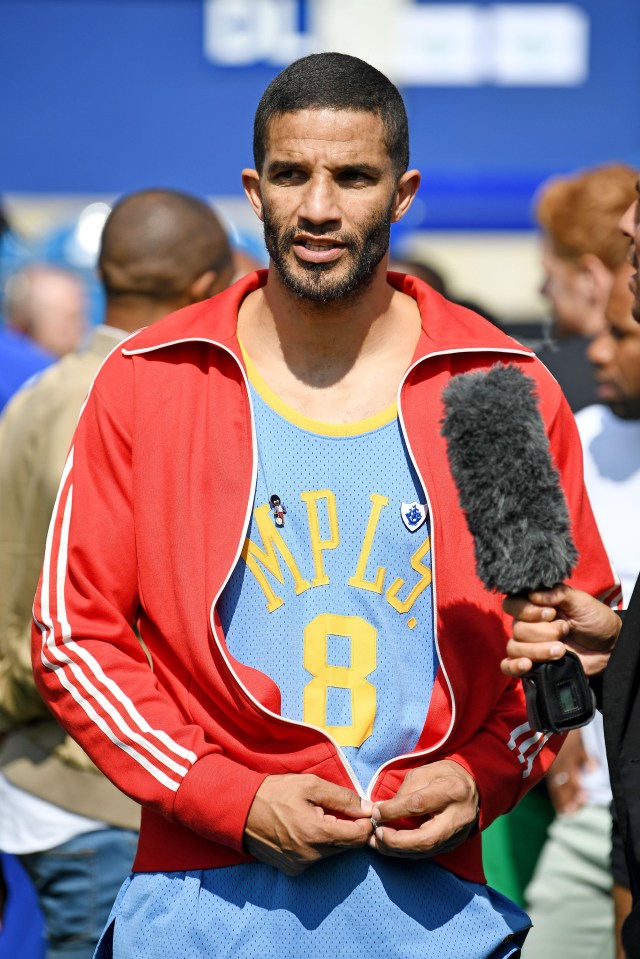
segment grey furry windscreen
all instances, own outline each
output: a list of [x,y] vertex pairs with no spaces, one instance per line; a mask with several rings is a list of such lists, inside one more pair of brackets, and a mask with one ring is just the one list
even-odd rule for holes
[[477,572],[486,588],[506,594],[515,594],[541,587],[550,587],[566,579],[576,564],[578,556],[571,534],[568,509],[557,471],[552,461],[544,426],[534,394],[535,383],[516,366],[497,363],[487,372],[478,371],[455,375],[442,393],[445,410],[441,431],[447,442],[449,462],[469,529],[474,540]]

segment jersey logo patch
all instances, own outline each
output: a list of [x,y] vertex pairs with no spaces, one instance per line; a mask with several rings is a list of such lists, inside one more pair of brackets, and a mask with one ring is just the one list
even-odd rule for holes
[[408,504],[403,502],[401,505],[401,514],[404,525],[410,532],[414,532],[420,528],[426,521],[427,517],[427,507],[415,502]]

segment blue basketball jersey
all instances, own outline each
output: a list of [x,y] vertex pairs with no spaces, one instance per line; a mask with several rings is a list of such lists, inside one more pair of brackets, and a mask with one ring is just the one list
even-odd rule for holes
[[282,715],[324,728],[343,749],[364,791],[383,762],[413,750],[425,723],[437,662],[434,646],[429,524],[424,494],[404,446],[395,407],[363,423],[335,426],[315,423],[284,407],[262,381],[253,398],[258,440],[259,464],[253,513],[242,557],[221,597],[218,607],[229,650],[237,660],[266,672],[282,690]]

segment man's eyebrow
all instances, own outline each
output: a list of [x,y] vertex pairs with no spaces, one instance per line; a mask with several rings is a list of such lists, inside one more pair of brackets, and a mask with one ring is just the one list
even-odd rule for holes
[[354,163],[352,164],[346,164],[338,168],[338,173],[363,173],[372,176],[379,176],[381,173],[381,169],[377,166],[366,163]]
[[[382,171],[379,166],[364,162],[360,163],[351,163],[342,165],[336,168],[337,175],[348,173],[362,173],[374,177],[380,176]],[[274,160],[268,164],[267,171],[269,175],[274,175],[283,171],[305,167],[305,162],[292,159],[288,160]]]
[[269,163],[267,169],[269,174],[272,174],[302,166],[302,164],[298,161],[292,159],[290,160],[275,160]]

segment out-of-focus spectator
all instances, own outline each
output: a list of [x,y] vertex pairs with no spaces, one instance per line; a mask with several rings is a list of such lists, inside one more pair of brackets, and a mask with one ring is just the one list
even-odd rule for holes
[[48,366],[55,359],[52,355],[37,348],[24,338],[13,333],[0,324],[0,410],[2,410],[12,395],[26,382],[34,375]]
[[[4,322],[0,322],[0,411],[16,390],[33,375],[44,368],[52,362],[53,356],[32,344],[29,340],[8,330]],[[0,206],[0,249],[4,244],[6,239],[10,232],[10,226],[6,215]]]
[[[553,317],[547,340],[536,352],[559,382],[574,412],[596,401],[596,389],[587,351],[592,336],[606,327],[605,307],[612,287],[614,272],[624,265],[628,244],[618,229],[618,221],[633,199],[637,176],[631,168],[621,165],[611,165],[572,176],[555,178],[543,186],[537,198],[536,215],[543,232],[543,263],[545,278],[542,290],[549,300]],[[493,823],[485,833],[483,849],[485,872],[489,883],[523,905],[527,905],[526,887],[533,874],[554,816],[554,809],[543,781],[530,791],[512,812]],[[557,766],[555,776],[564,774]]]
[[[528,907],[534,926],[522,954],[528,959],[612,959],[616,954],[611,863],[611,795],[606,758],[602,717],[599,712],[591,725],[571,732],[547,778],[557,814],[533,880],[527,890]],[[580,411],[576,418],[584,450],[585,482],[603,540],[622,583],[624,599],[628,602],[640,567],[640,516],[637,505],[640,494],[640,328],[631,315],[633,297],[627,285],[632,268],[624,261],[615,273],[606,311],[607,326],[591,342],[587,354],[593,366],[599,402]],[[616,868],[617,886],[628,888],[628,875]],[[627,912],[631,901],[627,892]]]
[[574,412],[597,401],[593,378],[586,352],[591,338],[605,328],[604,308],[610,293],[614,273],[625,260],[628,244],[617,227],[621,216],[634,199],[637,173],[623,164],[613,164],[567,176],[554,178],[543,185],[538,195],[535,213],[543,235],[542,263],[546,276],[541,290],[551,303],[552,320],[547,340],[536,352],[558,381]]
[[7,279],[4,295],[5,322],[8,328],[26,337],[43,349],[59,357],[63,356],[79,347],[87,332],[87,301],[85,289],[81,280],[72,273],[46,264],[32,264]]
[[[43,955],[42,932],[42,919],[31,882],[16,858],[0,852],[0,959],[14,959],[19,953],[22,959],[40,959]],[[4,407],[11,396],[32,376],[51,363],[53,357],[31,345],[29,341],[6,330],[4,323],[0,322],[0,411]],[[11,231],[10,223],[4,211],[0,205],[0,251],[3,255],[5,243]]]
[[34,880],[45,916],[49,957],[83,959],[91,956],[117,892],[134,859],[140,809],[100,774],[77,744],[63,733],[41,700],[33,682],[30,653],[31,609],[44,550],[48,525],[62,471],[82,402],[102,361],[128,333],[159,320],[164,315],[222,290],[232,278],[231,253],[227,238],[213,212],[199,199],[171,191],[152,190],[126,196],[113,210],[103,232],[99,268],[106,295],[106,316],[83,350],[67,355],[11,401],[0,421],[0,599],[0,738],[4,737],[0,751],[0,849],[17,854]]

